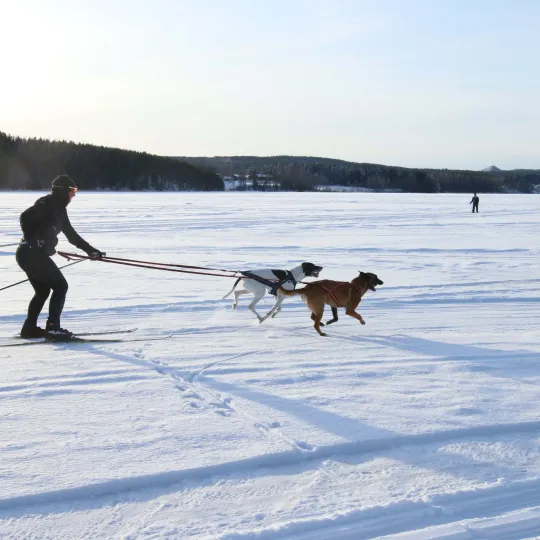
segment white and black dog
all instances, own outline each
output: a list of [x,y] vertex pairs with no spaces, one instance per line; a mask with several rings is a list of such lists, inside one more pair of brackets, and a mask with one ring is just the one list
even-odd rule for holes
[[[305,262],[290,270],[267,269],[240,272],[244,275],[238,279],[232,288],[223,298],[227,298],[234,290],[234,301],[232,307],[233,311],[237,306],[239,296],[246,294],[253,294],[254,298],[249,305],[249,309],[253,312],[261,323],[269,317],[275,317],[281,308],[281,304],[286,297],[279,291],[279,287],[290,290],[294,289],[297,283],[306,277],[312,277],[317,278],[323,267],[314,264],[309,262]],[[267,314],[262,318],[255,309],[255,305],[262,299],[267,291],[276,297],[275,303]],[[241,288],[235,290],[239,282],[242,282]]]

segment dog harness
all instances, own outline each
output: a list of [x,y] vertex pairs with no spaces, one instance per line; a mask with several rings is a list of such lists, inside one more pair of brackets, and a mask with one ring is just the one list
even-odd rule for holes
[[273,281],[262,277],[252,272],[248,271],[244,271],[240,273],[247,278],[252,279],[270,288],[269,293],[270,294],[276,297],[278,288],[284,284],[288,282],[292,283],[295,289],[297,282],[293,275],[291,271],[285,271],[285,277],[278,281]]
[[342,307],[333,292],[337,287],[344,284],[349,284],[346,282],[339,282],[331,289],[330,289],[319,283],[317,283],[317,285],[325,290],[330,296],[336,305],[336,307]]
[[333,291],[338,287],[345,284],[354,286],[358,291],[359,292],[361,297],[363,296],[363,292],[357,287],[355,283],[351,282],[339,282],[331,289],[330,289],[319,283],[317,283],[317,285],[325,290],[330,296],[336,305],[336,307],[343,307],[337,299]]

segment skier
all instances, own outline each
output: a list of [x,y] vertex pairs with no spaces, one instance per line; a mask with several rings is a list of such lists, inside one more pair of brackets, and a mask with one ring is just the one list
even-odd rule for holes
[[[38,199],[34,204],[20,215],[20,222],[23,236],[16,253],[17,263],[27,275],[36,293],[29,304],[27,317],[20,332],[21,337],[26,338],[42,337],[59,341],[69,341],[74,337],[73,333],[61,328],[60,320],[68,288],[68,284],[62,273],[50,257],[56,253],[57,237],[60,232],[64,233],[69,242],[87,253],[93,260],[101,258],[103,254],[80,237],[71,225],[66,208],[77,192],[77,188],[73,180],[67,175],[60,175],[52,181],[52,193]],[[49,305],[49,314],[45,330],[37,326],[37,320],[52,289],[52,294]]]
[[473,206],[472,207],[472,213],[478,213],[479,198],[475,192],[470,202]]

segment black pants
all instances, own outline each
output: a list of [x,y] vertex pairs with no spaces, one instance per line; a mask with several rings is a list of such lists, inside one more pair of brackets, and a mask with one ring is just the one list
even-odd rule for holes
[[35,293],[29,304],[26,324],[31,327],[37,325],[38,318],[52,289],[52,294],[49,305],[49,312],[48,323],[60,327],[60,319],[68,289],[68,284],[61,271],[50,257],[41,248],[24,245],[18,248],[16,254],[17,263],[27,275]]
[[478,213],[478,204],[474,204],[473,202],[472,212],[475,213],[475,212]]

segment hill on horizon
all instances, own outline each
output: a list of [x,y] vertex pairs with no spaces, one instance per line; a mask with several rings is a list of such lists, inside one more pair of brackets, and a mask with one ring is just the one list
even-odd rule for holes
[[428,168],[430,167],[407,167],[399,165],[392,165],[369,162],[362,162],[352,161],[336,158],[332,158],[317,156],[305,156],[285,155],[273,155],[263,156],[249,155],[211,156],[174,156],[174,158],[180,160],[204,166],[210,166],[230,168],[260,165],[265,165],[269,163],[288,163],[292,162],[303,163],[313,163],[336,164],[363,166],[390,167],[407,170],[444,171],[496,172],[540,172],[540,169],[502,169],[494,165],[489,166],[478,171],[474,169]]
[[[49,186],[52,178],[63,173],[75,176],[81,188],[140,191],[148,190],[167,191],[186,190],[219,191],[225,188],[224,177],[236,174],[250,177],[249,187],[255,190],[308,191],[342,186],[348,188],[377,191],[396,191],[417,193],[510,192],[532,193],[540,192],[540,170],[525,170],[503,171],[491,167],[489,171],[411,168],[370,163],[361,163],[332,158],[282,155],[272,156],[167,157],[109,147],[63,141],[16,137],[0,132],[0,189],[42,189]],[[247,189],[247,181],[238,183],[240,189]]]
[[392,190],[412,192],[467,192],[471,191],[490,192],[533,192],[540,183],[540,170],[525,170],[504,171],[494,166],[481,171],[452,169],[411,168],[370,163],[361,163],[332,158],[305,156],[278,155],[276,156],[227,156],[199,157],[177,156],[178,159],[202,169],[216,172],[225,178],[234,174],[255,176],[259,174],[270,175],[279,180],[285,189],[296,190],[313,189],[314,186],[344,186],[377,190]]

